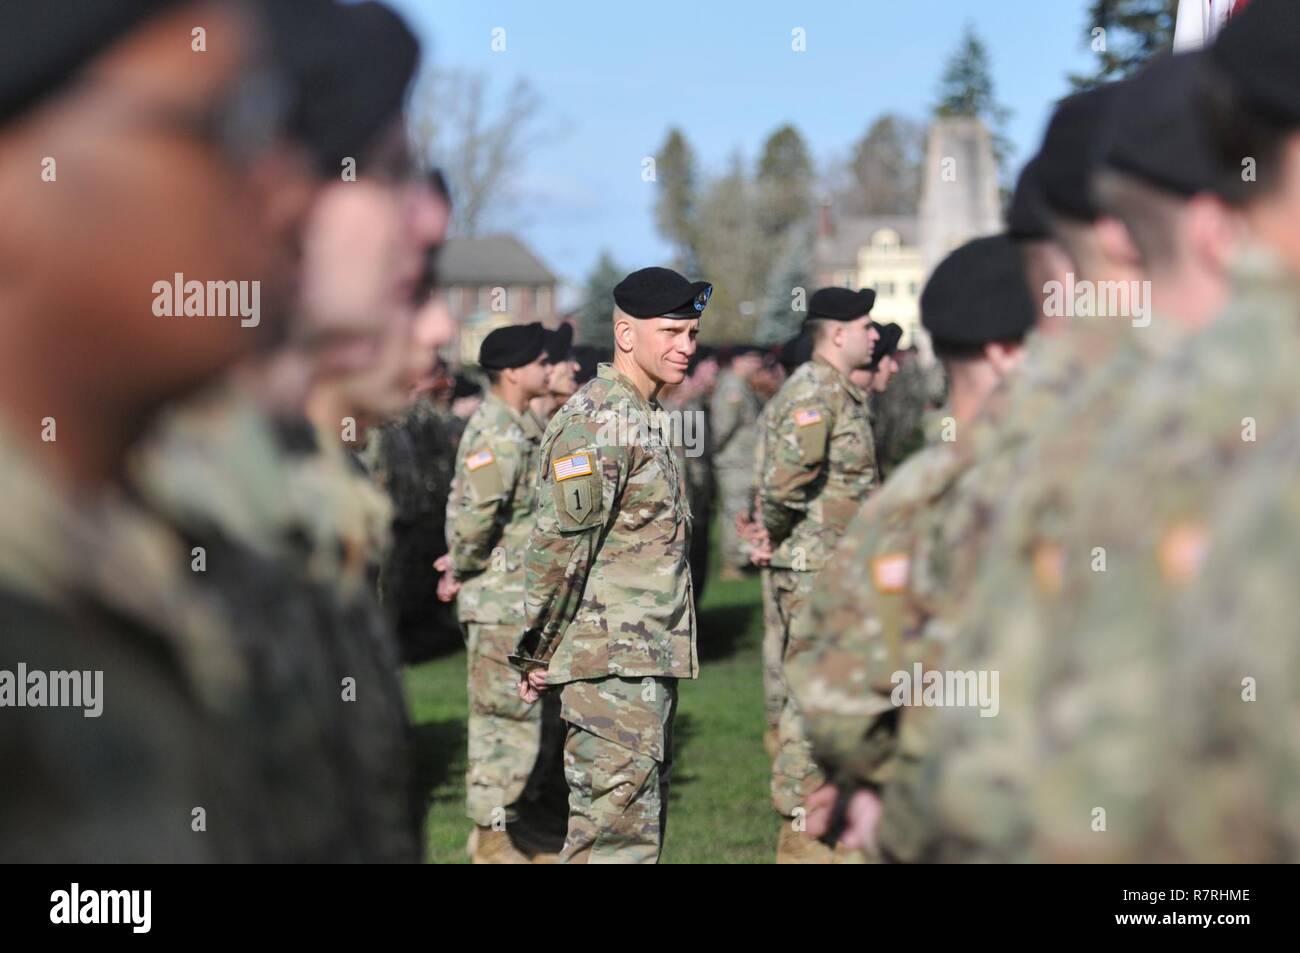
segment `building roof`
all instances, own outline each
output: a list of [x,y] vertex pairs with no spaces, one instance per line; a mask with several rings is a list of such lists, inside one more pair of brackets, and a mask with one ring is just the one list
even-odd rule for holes
[[881,229],[891,229],[899,234],[902,246],[916,247],[919,243],[919,221],[917,216],[905,215],[835,216],[831,214],[832,234],[828,236],[819,235],[816,244],[816,260],[824,266],[857,267],[859,249],[870,244],[872,236]]
[[445,285],[544,285],[557,283],[556,277],[522,241],[510,234],[449,238],[442,249],[438,264],[439,282]]

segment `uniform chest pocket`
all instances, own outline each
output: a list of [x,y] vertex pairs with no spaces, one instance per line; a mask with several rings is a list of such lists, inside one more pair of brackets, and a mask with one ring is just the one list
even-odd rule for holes
[[666,534],[674,531],[675,527],[687,518],[687,508],[680,476],[669,448],[650,444],[645,447],[645,455],[641,465],[630,475],[623,503],[623,519],[630,528],[646,527],[654,523],[661,523]]
[[870,420],[863,412],[847,416],[841,426],[837,426],[831,439],[832,453],[836,459],[838,471],[850,476],[869,474],[875,468],[875,455]]

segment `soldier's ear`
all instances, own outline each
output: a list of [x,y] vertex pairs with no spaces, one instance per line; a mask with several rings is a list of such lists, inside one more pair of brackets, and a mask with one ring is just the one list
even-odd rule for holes
[[636,332],[634,320],[626,316],[618,315],[614,321],[614,336],[616,347],[625,352],[631,352],[634,348],[634,343]]

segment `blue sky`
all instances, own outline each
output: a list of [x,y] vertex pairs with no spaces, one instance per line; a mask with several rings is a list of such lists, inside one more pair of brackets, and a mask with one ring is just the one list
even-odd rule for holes
[[[518,232],[563,280],[579,284],[605,247],[628,269],[661,262],[668,251],[653,226],[653,184],[641,181],[642,158],[653,154],[672,125],[681,126],[707,173],[720,172],[736,151],[751,163],[769,131],[788,121],[798,126],[819,165],[844,154],[878,114],[891,110],[922,119],[929,115],[944,64],[970,22],[989,46],[998,98],[1014,112],[1008,127],[1017,167],[1037,145],[1053,102],[1068,91],[1068,73],[1089,71],[1093,57],[1085,44],[1085,0],[758,0],[626,2],[516,2],[512,0],[389,0],[405,14],[427,44],[426,58],[439,66],[477,71],[489,76],[490,89],[501,93],[519,76],[527,77],[543,100],[538,126],[548,140],[530,154],[517,188],[522,200],[497,219],[502,228]],[[806,30],[807,52],[791,51],[791,30]],[[504,28],[506,50],[492,51],[492,30]]]

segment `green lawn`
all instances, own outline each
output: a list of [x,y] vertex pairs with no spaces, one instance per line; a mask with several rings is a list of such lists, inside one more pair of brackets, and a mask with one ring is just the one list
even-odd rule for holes
[[[761,676],[761,598],[758,578],[727,582],[711,579],[699,608],[701,678],[682,683],[675,729],[676,759],[672,781],[665,863],[773,861],[778,821],[769,797],[769,762],[762,745],[764,718]],[[464,847],[470,824],[464,814],[465,726],[466,695],[464,655],[459,652],[407,669],[406,685],[416,731],[420,781],[431,794],[427,822],[427,860],[440,863],[467,862]]]

